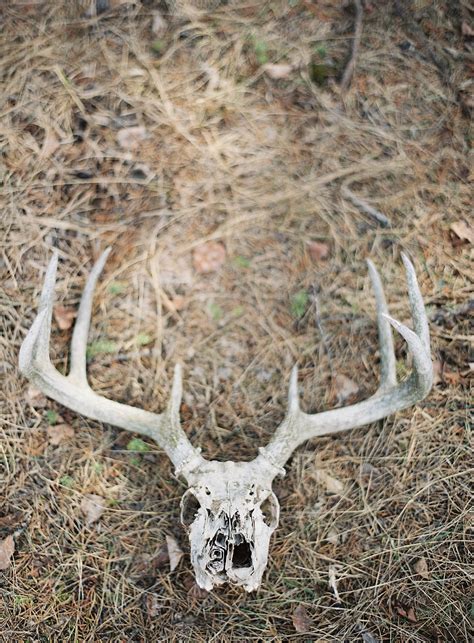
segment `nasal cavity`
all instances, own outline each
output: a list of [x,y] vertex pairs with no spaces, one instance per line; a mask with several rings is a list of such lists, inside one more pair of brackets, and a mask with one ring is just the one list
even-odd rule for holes
[[245,541],[234,547],[232,559],[232,564],[234,568],[244,568],[252,566],[252,560],[251,549],[248,543]]

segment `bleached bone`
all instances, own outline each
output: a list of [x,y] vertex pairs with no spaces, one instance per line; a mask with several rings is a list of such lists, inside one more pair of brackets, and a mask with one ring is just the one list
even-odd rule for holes
[[[200,449],[193,447],[180,426],[179,413],[182,389],[181,368],[176,365],[169,404],[163,413],[157,414],[112,401],[96,394],[88,385],[86,373],[86,347],[91,315],[93,290],[111,249],[107,249],[95,264],[84,289],[72,338],[70,373],[66,376],[60,374],[50,362],[49,344],[58,253],[53,255],[47,270],[38,313],[20,349],[19,364],[21,372],[49,397],[80,414],[153,438],[171,459],[177,474],[185,478],[189,486],[181,501],[181,520],[189,534],[192,561],[198,585],[208,590],[227,581],[251,591],[259,587],[267,562],[270,538],[279,521],[279,503],[271,488],[274,478],[285,473],[283,466],[294,450],[305,440],[355,428],[374,422],[416,403],[427,395],[432,385],[432,369],[428,323],[414,269],[407,257],[403,255],[414,327],[414,332],[389,316],[380,278],[372,262],[368,261],[370,276],[375,294],[381,358],[381,383],[375,394],[365,401],[313,415],[300,411],[297,389],[297,368],[293,369],[290,380],[287,414],[268,445],[259,449],[259,455],[251,462],[209,461],[200,456]],[[401,333],[413,357],[413,370],[407,381],[397,384],[391,326]]]

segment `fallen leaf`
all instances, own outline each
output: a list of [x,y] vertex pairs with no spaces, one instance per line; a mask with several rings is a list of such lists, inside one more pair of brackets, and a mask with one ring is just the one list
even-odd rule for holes
[[81,503],[80,508],[82,512],[86,518],[86,525],[90,525],[99,520],[104,512],[105,508],[104,499],[96,494],[86,494]]
[[59,424],[48,426],[47,431],[48,439],[50,444],[56,446],[68,441],[73,438],[75,434],[74,430],[69,424],[63,423],[64,424]]
[[352,380],[346,376],[342,374],[337,374],[334,378],[333,384],[338,403],[341,404],[358,393],[359,389],[358,385]]
[[461,25],[461,32],[463,36],[468,37],[474,37],[474,29],[465,21],[463,21]]
[[430,579],[430,574],[428,568],[427,562],[425,558],[421,556],[421,558],[417,560],[413,567],[414,571],[419,575],[426,579]]
[[48,129],[45,136],[41,150],[39,158],[43,159],[51,157],[60,145],[59,141],[52,130]]
[[14,540],[12,535],[8,535],[4,540],[0,540],[0,570],[3,571],[7,569],[10,565],[13,554],[15,550],[15,545]]
[[158,616],[165,606],[162,598],[160,602],[160,597],[156,594],[152,594],[147,594],[146,599],[146,607],[148,615],[152,618]]
[[358,625],[362,639],[364,643],[379,643],[381,642],[377,639],[367,630],[359,623],[356,625]]
[[292,615],[293,625],[297,633],[307,633],[311,628],[311,621],[304,606],[300,605],[301,606],[296,607]]
[[203,588],[199,587],[195,581],[188,590],[187,595],[192,599],[202,600],[202,599],[206,598],[209,594],[209,592]]
[[444,370],[443,376],[446,383],[452,385],[452,386],[456,386],[460,384],[462,380],[462,375],[458,372],[451,371],[447,370]]
[[466,241],[470,243],[474,243],[474,228],[469,225],[464,221],[461,220],[454,223],[450,226],[451,231],[460,239],[463,241]]
[[202,65],[203,70],[206,75],[208,81],[207,88],[208,92],[212,92],[216,90],[219,86],[221,82],[220,74],[218,69],[206,63]]
[[271,78],[276,80],[281,79],[287,78],[291,73],[293,69],[292,65],[288,64],[276,64],[266,63],[262,68],[265,73]]
[[362,476],[379,476],[381,472],[380,471],[380,470],[368,462],[363,462],[360,468],[360,472]]
[[164,544],[160,546],[152,558],[150,562],[151,565],[154,570],[160,570],[166,568],[168,565],[170,560],[167,546]]
[[168,24],[162,14],[157,9],[153,12],[152,25],[151,29],[152,33],[156,36],[160,36],[167,30]]
[[344,491],[344,484],[339,480],[331,476],[323,470],[317,469],[315,473],[316,479],[318,483],[324,486],[329,493],[341,495]]
[[417,622],[417,617],[413,607],[409,607],[407,611],[407,616],[409,620],[413,622]]
[[224,263],[226,256],[226,251],[224,246],[222,243],[210,241],[210,242],[205,243],[195,249],[193,255],[193,262],[195,270],[199,273],[204,274],[217,271]]
[[168,551],[170,566],[170,571],[173,572],[178,565],[184,553],[179,546],[176,540],[172,536],[166,535],[166,540]]
[[310,256],[313,261],[316,262],[327,259],[329,255],[329,248],[328,244],[321,242],[313,241],[309,241],[311,242],[307,242],[307,248]]
[[0,517],[0,530],[8,529],[9,530],[14,530],[20,526],[25,520],[24,514],[18,511],[18,512],[11,513]]
[[432,360],[433,372],[433,386],[443,382],[443,371],[444,365],[442,361],[438,359],[434,359],[436,360]]
[[45,407],[47,403],[47,399],[45,395],[37,388],[32,384],[30,384],[27,389],[25,395],[26,400],[35,408],[41,408]]
[[43,431],[33,429],[28,431],[26,441],[26,453],[31,456],[38,456],[43,454],[47,446],[47,442],[44,438],[44,434]]
[[397,610],[398,614],[404,617],[413,622],[417,622],[416,615],[414,609],[410,607],[406,609],[401,606],[397,606]]
[[328,531],[326,538],[327,541],[334,545],[338,545],[339,543],[339,536],[336,531],[332,529]]
[[138,148],[143,140],[146,138],[147,134],[145,127],[141,126],[132,127],[124,128],[118,131],[117,136],[117,141],[120,146],[124,149],[130,150],[134,150]]
[[67,330],[71,328],[73,321],[76,316],[76,311],[61,305],[58,305],[54,307],[53,315],[54,313],[54,318],[57,323],[60,330]]
[[341,601],[339,593],[337,588],[336,571],[337,571],[335,566],[331,565],[328,570],[329,574],[329,584],[331,588],[332,589],[337,602],[340,603]]
[[170,304],[174,309],[175,311],[179,311],[183,309],[186,305],[186,301],[185,297],[180,295],[176,295],[173,299],[170,300]]

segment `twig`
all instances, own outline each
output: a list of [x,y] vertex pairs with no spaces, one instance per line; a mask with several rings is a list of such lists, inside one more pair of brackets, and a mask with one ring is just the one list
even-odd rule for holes
[[358,197],[351,191],[347,185],[342,185],[341,190],[342,196],[352,202],[356,207],[369,216],[373,219],[383,227],[391,227],[391,222],[387,216],[382,213],[371,206],[359,197]]
[[346,92],[349,87],[352,80],[355,69],[356,61],[362,33],[362,27],[363,9],[361,0],[353,0],[356,11],[354,36],[352,44],[352,48],[350,57],[345,69],[341,82],[341,91]]

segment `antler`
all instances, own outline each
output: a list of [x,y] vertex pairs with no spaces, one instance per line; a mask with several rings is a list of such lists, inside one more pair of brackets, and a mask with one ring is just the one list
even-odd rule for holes
[[[356,428],[377,421],[397,411],[407,408],[425,397],[431,389],[433,377],[428,323],[422,298],[413,265],[406,256],[402,254],[407,276],[409,298],[414,327],[414,331],[389,316],[380,277],[372,262],[368,259],[368,266],[376,301],[378,327],[381,361],[381,382],[375,394],[366,400],[343,408],[339,408],[313,415],[302,412],[299,406],[297,383],[297,366],[293,368],[290,380],[287,415],[268,445],[260,450],[259,458],[269,461],[276,466],[282,467],[295,449],[307,439]],[[391,326],[404,338],[413,357],[413,371],[406,381],[397,384],[395,359]]]
[[55,252],[48,266],[41,296],[38,314],[20,348],[19,361],[20,370],[34,385],[48,396],[74,411],[90,418],[104,422],[153,438],[167,454],[180,474],[191,462],[204,461],[199,454],[200,450],[193,447],[180,426],[179,411],[182,394],[182,378],[180,365],[176,365],[169,404],[165,412],[157,414],[113,401],[98,395],[88,385],[86,371],[86,350],[90,321],[94,288],[110,251],[109,247],[101,256],[94,266],[86,284],[81,300],[73,333],[71,348],[71,363],[69,375],[65,376],[58,372],[51,363],[49,355],[49,346],[58,254]]

